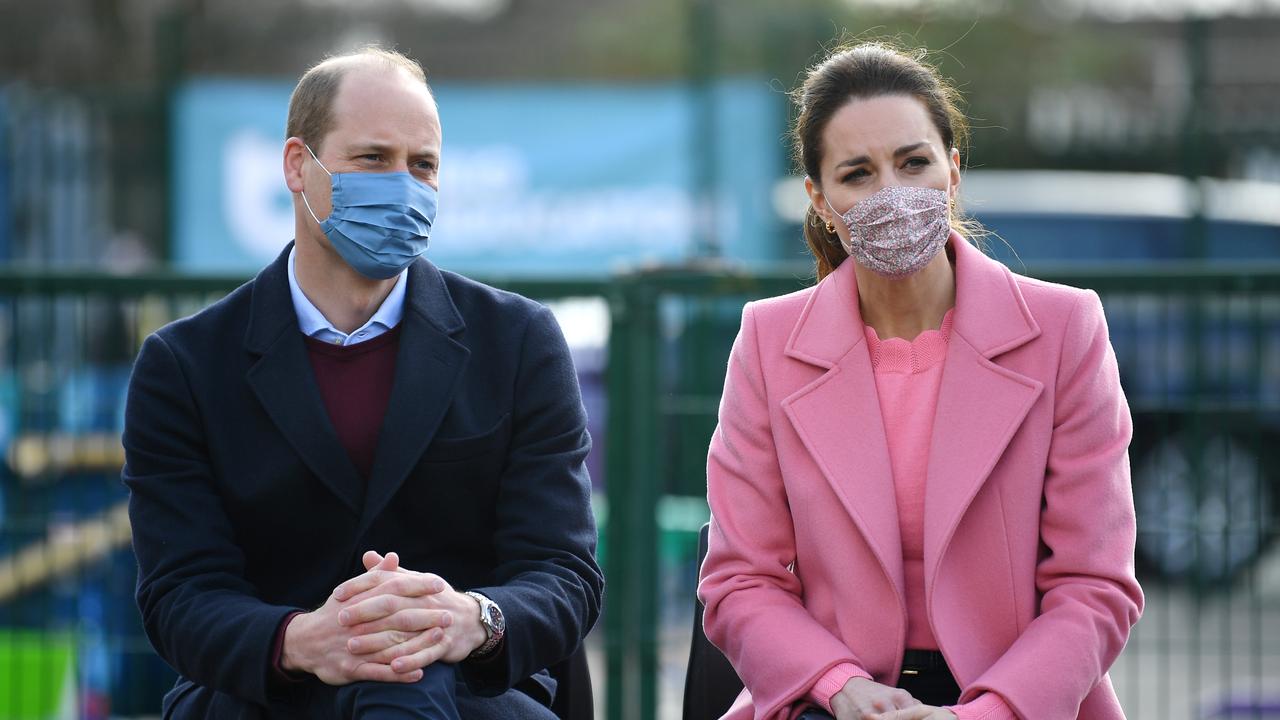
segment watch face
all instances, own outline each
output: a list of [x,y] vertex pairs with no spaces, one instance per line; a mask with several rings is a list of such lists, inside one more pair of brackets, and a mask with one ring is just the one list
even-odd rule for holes
[[487,622],[493,628],[495,632],[500,632],[505,629],[505,620],[501,610],[496,603],[491,602],[486,606],[487,614]]

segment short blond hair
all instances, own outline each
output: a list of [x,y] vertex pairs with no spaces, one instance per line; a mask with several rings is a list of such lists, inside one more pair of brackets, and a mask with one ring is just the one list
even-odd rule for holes
[[353,68],[370,64],[390,70],[402,70],[428,88],[426,74],[418,62],[397,51],[376,46],[369,46],[351,53],[329,57],[313,66],[304,73],[292,93],[289,104],[286,126],[286,138],[297,137],[303,139],[318,155],[324,139],[333,128],[332,105],[343,77]]

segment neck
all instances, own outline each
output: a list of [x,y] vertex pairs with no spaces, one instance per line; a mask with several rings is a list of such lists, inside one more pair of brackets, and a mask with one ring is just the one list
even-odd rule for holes
[[901,338],[912,340],[923,331],[939,328],[945,313],[955,305],[955,276],[948,248],[917,273],[904,278],[887,278],[859,265],[855,266],[860,311],[864,322],[872,327],[880,339]]
[[356,272],[330,247],[321,245],[314,240],[295,243],[295,272],[298,285],[306,296],[333,326],[344,333],[350,333],[367,323],[387,297],[397,281],[397,277],[381,280],[372,280]]

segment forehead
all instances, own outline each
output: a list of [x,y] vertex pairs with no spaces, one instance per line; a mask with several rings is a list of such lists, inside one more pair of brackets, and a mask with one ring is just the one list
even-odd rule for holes
[[413,149],[439,150],[441,131],[436,103],[425,85],[401,70],[373,67],[357,67],[348,71],[341,80],[332,107],[332,126],[330,138],[340,144],[354,142],[375,142],[397,146],[405,145]]
[[891,153],[900,147],[926,141],[941,149],[942,140],[923,102],[912,95],[886,95],[871,98],[850,100],[833,114],[823,133],[824,163],[837,163],[850,157]]

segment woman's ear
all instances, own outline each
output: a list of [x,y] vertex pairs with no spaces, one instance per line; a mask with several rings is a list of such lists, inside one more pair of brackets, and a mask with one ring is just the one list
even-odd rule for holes
[[804,187],[809,198],[811,206],[816,214],[824,223],[831,224],[832,222],[831,211],[826,201],[825,196],[817,184],[812,181],[810,177],[806,176],[804,180]]
[[960,155],[958,148],[952,148],[949,155],[949,176],[948,194],[950,199],[954,203],[958,197],[959,187],[961,182]]

